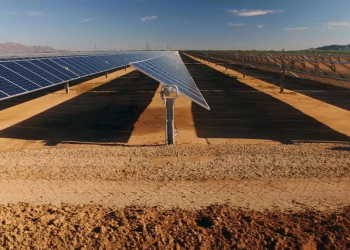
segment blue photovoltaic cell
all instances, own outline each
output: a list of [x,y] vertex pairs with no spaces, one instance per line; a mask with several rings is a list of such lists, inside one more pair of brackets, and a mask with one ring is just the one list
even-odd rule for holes
[[[54,84],[45,79],[32,72],[21,66],[13,61],[14,62],[5,62],[1,64],[14,72],[15,72],[23,77],[40,86],[41,87],[46,87],[51,85]],[[11,79],[5,78],[9,80]]]
[[51,72],[58,77],[66,81],[70,81],[69,80],[78,78],[78,75],[75,74],[65,69],[61,66],[55,63],[48,59],[43,59],[38,62],[34,61],[36,60],[30,61],[33,63],[38,66],[44,68],[42,69],[47,69],[43,66],[39,66],[43,64],[42,63],[50,67],[50,68],[54,70],[49,72]]
[[99,72],[99,70],[94,67],[85,60],[80,57],[76,57],[74,58],[69,58],[69,60],[77,65],[82,69],[84,69],[87,73],[88,71],[87,75],[94,74]]
[[110,69],[109,65],[106,63],[103,65],[100,60],[99,62],[96,58],[93,58],[89,56],[90,57],[85,57],[82,59],[92,66],[96,68],[99,72],[106,71]]
[[104,67],[97,63],[96,60],[92,59],[89,55],[88,57],[80,57],[81,60],[91,67],[92,67],[98,71],[96,72],[100,72],[108,70],[107,65],[107,63],[105,67]]
[[2,99],[7,97],[9,96],[1,92],[0,93],[0,99]]
[[119,62],[117,62],[115,57],[109,56],[102,56],[101,58],[105,61],[107,62],[115,68],[119,68],[121,66]]
[[96,56],[92,57],[99,61],[101,61],[102,64],[106,64],[110,69],[116,69],[115,65],[108,60],[107,57],[103,56]]
[[51,82],[51,83],[56,84],[63,82],[63,80],[58,78],[57,77],[42,69],[37,67],[37,66],[33,64],[28,61],[18,61],[14,62],[29,70],[36,73],[38,75],[46,79]]
[[83,69],[79,69],[76,65],[71,63],[72,62],[67,61],[67,58],[57,58],[53,59],[49,59],[52,61],[60,65],[60,66],[68,68],[68,70],[73,72],[80,76],[83,76],[89,74]]
[[5,93],[11,96],[27,92],[25,90],[19,87],[12,83],[1,77],[0,78],[0,90]]
[[102,67],[102,66],[92,59],[91,58],[90,56],[85,56],[87,57],[81,57],[81,61],[82,60],[88,64],[92,67],[93,67],[99,72],[103,71],[107,71],[108,69],[106,67]]
[[2,62],[1,64],[0,62],[0,76],[14,83],[29,91],[31,91],[40,88],[40,86],[36,84],[14,72],[3,66],[3,64],[6,62]]
[[79,62],[72,57],[73,58],[68,58],[69,57],[65,58],[59,58],[69,64],[73,67],[77,69],[81,72],[83,72],[84,73],[80,76],[86,76],[95,73],[95,70],[87,65],[83,64],[80,62]]
[[192,78],[177,51],[176,53],[169,54],[158,57],[145,60],[137,62],[130,63],[130,65],[134,67],[149,76],[159,81],[163,84],[169,84],[176,85],[180,92],[198,104],[209,110],[210,108],[201,94]]

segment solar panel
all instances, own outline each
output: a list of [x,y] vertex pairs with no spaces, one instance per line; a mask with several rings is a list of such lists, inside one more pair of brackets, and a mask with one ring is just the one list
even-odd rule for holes
[[61,83],[63,80],[44,70],[31,63],[28,61],[18,61],[14,62],[24,67],[32,72],[36,72],[34,73],[46,79],[52,83],[55,84]]
[[[67,80],[75,79],[79,77],[79,75],[67,69],[66,69],[62,66],[54,62],[49,59],[44,59],[40,61],[46,64],[52,68],[56,71],[61,72],[61,74],[65,75],[69,78]],[[63,79],[62,77],[59,78]]]
[[[1,91],[6,94],[10,96],[13,96],[25,93],[28,92],[23,88],[22,88],[15,84],[9,81],[2,77],[0,77],[0,91]],[[6,97],[1,97],[4,98]]]
[[[42,77],[36,74],[20,65],[15,62],[6,62],[1,64],[10,70],[18,74],[27,79],[35,84],[41,86],[39,87],[44,87],[52,85],[53,83]],[[10,79],[6,78],[9,80],[12,80]]]
[[0,91],[0,99],[3,98],[7,97],[9,96],[4,93]]
[[[63,80],[64,81],[68,81],[72,79],[77,78],[77,75],[75,75],[72,73],[70,74],[73,74],[73,77],[63,72],[63,68],[58,66],[59,65],[55,64],[54,67],[50,66],[49,64],[45,63],[45,60],[40,61],[38,60],[31,60],[27,62],[29,62],[42,69],[50,73],[58,78]],[[68,70],[67,73],[70,73]]]
[[34,90],[40,88],[41,86],[35,83],[20,75],[15,72],[4,66],[5,63],[14,63],[12,62],[4,62],[0,63],[0,75],[7,80],[13,83],[15,83],[23,88],[28,91]]
[[210,108],[203,97],[183,62],[177,51],[173,53],[164,55],[158,57],[130,63],[130,65],[134,67],[145,74],[157,80],[164,85],[168,84],[175,85],[178,87],[180,93],[181,93],[196,103],[209,110]]
[[[71,54],[49,56],[47,55],[30,55],[22,57],[18,56],[14,56],[6,58],[0,58],[0,100],[45,88],[87,76],[127,66],[134,61],[138,61],[155,58],[155,60],[145,62],[144,69],[156,73],[162,83],[175,83],[183,94],[204,107],[209,108],[192,79],[178,54],[166,52],[155,52],[131,52],[101,53]],[[160,56],[167,55],[164,57]]]
[[53,62],[58,64],[62,67],[67,69],[68,70],[72,71],[78,75],[81,76],[88,75],[89,73],[89,71],[83,68],[82,68],[68,60],[68,58],[55,58],[53,59],[49,59]]

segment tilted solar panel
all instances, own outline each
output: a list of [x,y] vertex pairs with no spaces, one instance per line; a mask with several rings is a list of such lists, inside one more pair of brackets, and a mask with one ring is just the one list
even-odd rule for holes
[[28,91],[31,91],[36,89],[41,88],[41,86],[33,82],[11,70],[3,65],[6,62],[2,62],[1,64],[0,62],[0,76],[1,76],[9,81],[13,83],[15,83],[23,88]]
[[3,98],[7,97],[9,96],[0,91],[0,99]]
[[29,61],[18,61],[14,62],[24,67],[32,72],[36,72],[34,73],[46,79],[52,83],[55,84],[61,83],[63,80],[46,71],[45,70],[40,68],[33,64]]
[[72,71],[80,76],[89,75],[89,70],[83,68],[78,65],[77,65],[69,60],[68,58],[56,58],[52,59],[49,59],[55,63],[59,64],[62,67],[67,69],[68,70]]
[[211,109],[206,102],[188,71],[181,58],[178,52],[164,55],[158,57],[130,63],[130,65],[134,67],[142,72],[147,75],[159,81],[163,85],[167,84],[176,85],[180,92],[196,103],[209,110]]
[[[68,77],[68,80],[73,79],[75,79],[79,77],[79,75],[71,71],[56,63],[49,59],[44,59],[39,61],[44,62],[42,63],[46,64],[52,68],[56,69],[54,70],[60,72]],[[61,76],[60,78],[62,78]]]
[[[9,81],[4,78],[0,76],[0,91],[1,91],[9,96],[13,96],[25,93],[27,92],[24,88],[20,87],[14,83]],[[1,97],[4,98],[6,97]]]
[[[0,58],[0,100],[23,94],[45,88],[70,81],[83,77],[128,66],[130,62],[143,60],[170,53],[168,52],[111,52],[113,53],[95,53],[55,55],[51,56],[47,55],[32,55],[21,57],[17,56],[6,58]],[[183,85],[179,82],[179,87],[184,94],[192,97],[194,101],[201,103],[201,95],[195,85]],[[179,76],[188,81],[193,82],[192,78],[187,75],[180,72]],[[183,66],[179,65],[180,69],[187,70]],[[158,63],[164,63],[161,59]]]
[[[1,65],[7,68],[17,74],[18,74],[23,77],[30,81],[36,85],[38,85],[41,87],[46,87],[52,85],[53,83],[43,78],[29,70],[20,65],[15,62],[4,62],[6,63],[1,63]],[[10,76],[5,79],[7,79],[15,82],[13,78],[12,77],[14,76]]]

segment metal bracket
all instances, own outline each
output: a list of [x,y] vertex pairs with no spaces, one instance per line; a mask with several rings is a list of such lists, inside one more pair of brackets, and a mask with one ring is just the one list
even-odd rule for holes
[[166,108],[166,145],[170,145],[175,144],[175,136],[177,135],[177,131],[175,130],[174,117],[174,108],[175,100],[178,98],[179,94],[178,86],[166,84],[168,85],[163,85],[161,89],[161,97],[164,101]]

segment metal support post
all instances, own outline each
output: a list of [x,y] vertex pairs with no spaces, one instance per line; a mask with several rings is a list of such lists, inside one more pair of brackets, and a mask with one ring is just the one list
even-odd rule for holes
[[128,67],[125,67],[125,72],[127,68]]
[[281,69],[281,74],[280,89],[280,93],[283,93],[284,92],[285,78],[286,73],[285,69]]
[[67,82],[63,85],[65,85],[65,90],[68,95],[69,93],[69,82]]
[[175,100],[173,99],[167,98],[169,99],[165,99],[166,105],[166,143],[167,145],[171,145],[175,144],[175,136],[174,117],[174,106]]
[[106,78],[108,78],[108,70],[105,75]]
[[243,78],[247,77],[246,76],[246,63],[244,63],[243,70]]
[[161,90],[161,97],[164,101],[166,106],[166,145],[171,145],[175,144],[175,136],[177,135],[177,131],[175,130],[174,117],[174,107],[175,101],[179,95],[179,92],[177,86],[173,85],[164,85]]

